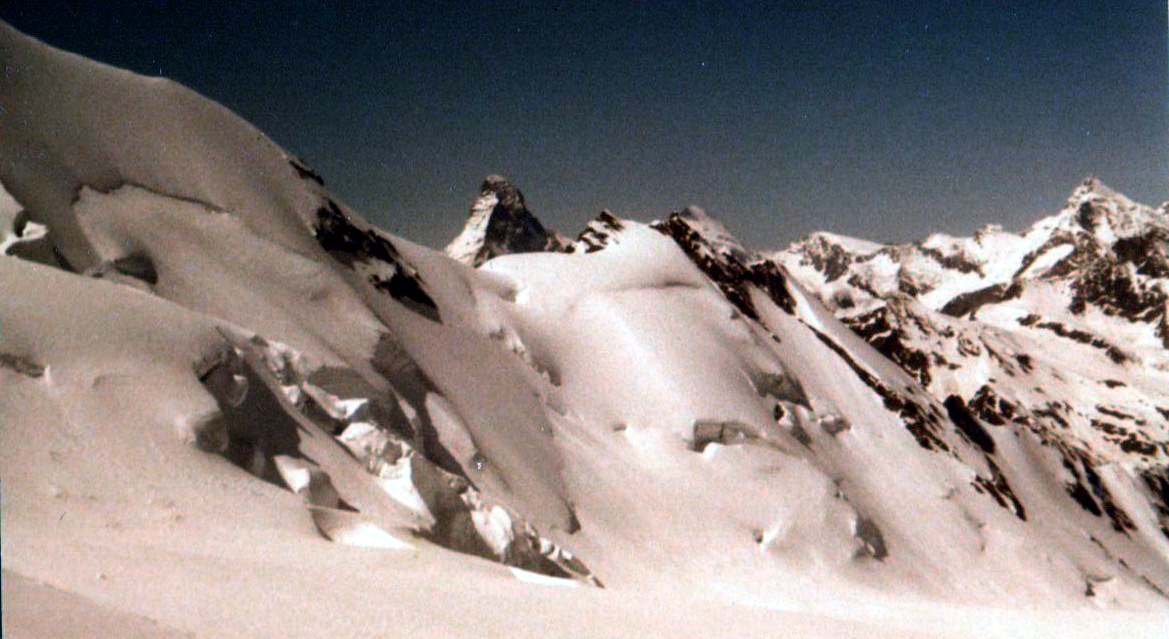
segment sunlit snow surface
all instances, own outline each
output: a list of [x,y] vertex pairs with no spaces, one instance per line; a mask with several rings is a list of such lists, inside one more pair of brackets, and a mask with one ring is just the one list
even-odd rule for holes
[[[163,636],[755,636],[783,630],[799,636],[1163,636],[1169,556],[1151,503],[1122,466],[1100,468],[1101,483],[1134,524],[1119,532],[1069,498],[1057,460],[1030,429],[993,429],[994,453],[957,427],[928,389],[857,337],[796,282],[784,283],[792,311],[752,283],[735,299],[702,262],[756,260],[701,210],[684,211],[678,226],[696,231],[692,244],[650,226],[625,221],[596,253],[503,255],[477,269],[375,229],[329,194],[320,178],[235,115],[168,81],[142,78],[50,49],[0,24],[0,56],[9,70],[0,86],[0,181],[20,205],[3,202],[3,237],[21,249],[0,260],[0,425],[5,629],[15,636],[85,636],[105,624]],[[17,209],[49,229],[49,239],[16,234]]]

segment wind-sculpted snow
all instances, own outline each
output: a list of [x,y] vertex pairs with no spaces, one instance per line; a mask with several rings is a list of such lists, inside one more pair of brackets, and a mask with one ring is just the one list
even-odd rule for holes
[[[368,636],[370,623],[382,634],[530,634],[530,619],[550,620],[553,634],[629,634],[642,627],[694,636],[729,630],[711,618],[773,630],[781,608],[851,619],[940,605],[1157,608],[1169,586],[1169,483],[1164,472],[1166,404],[1157,331],[1163,235],[1149,230],[1160,216],[1108,195],[1020,240],[994,230],[971,242],[935,237],[918,247],[885,247],[823,234],[805,252],[769,257],[748,250],[719,222],[695,206],[648,225],[604,213],[571,244],[537,223],[512,185],[490,180],[465,232],[468,264],[375,228],[326,189],[324,179],[229,112],[170,82],[139,77],[58,52],[0,25],[0,57],[14,68],[0,87],[0,181],[15,200],[1,201],[0,460],[4,465],[4,569],[197,634]],[[183,584],[183,605],[168,604],[156,583]],[[982,290],[1019,281],[1019,295],[981,295]],[[965,299],[959,318],[939,312],[957,298]]]
[[[14,110],[42,106],[37,124],[5,138],[0,178],[19,198],[32,219],[47,224],[54,250],[70,258],[60,263],[91,278],[112,281],[157,296],[199,315],[279,339],[318,365],[343,366],[355,372],[375,397],[393,396],[404,375],[387,370],[385,343],[398,344],[394,352],[413,372],[404,389],[417,404],[395,410],[379,430],[405,432],[439,461],[449,458],[423,405],[427,391],[446,396],[459,422],[493,466],[475,478],[485,494],[462,491],[476,506],[461,505],[458,490],[445,499],[459,504],[442,512],[468,521],[466,526],[430,516],[390,523],[426,535],[434,525],[450,532],[433,537],[441,544],[533,568],[564,572],[547,562],[534,562],[512,547],[511,539],[540,540],[529,521],[571,528],[571,509],[556,490],[557,452],[529,435],[547,427],[540,404],[522,393],[502,404],[494,398],[512,391],[512,361],[485,344],[477,349],[463,343],[475,337],[465,324],[472,301],[465,297],[468,276],[457,274],[463,268],[444,259],[435,278],[454,291],[438,297],[456,305],[447,318],[414,264],[416,248],[371,228],[321,190],[322,182],[237,118],[179,87],[84,63],[53,53],[4,29],[3,48],[20,67],[3,90]],[[128,103],[127,112],[158,107],[147,124],[162,129],[168,119],[205,123],[216,130],[184,131],[183,145],[169,132],[157,142],[168,151],[147,161],[131,153],[141,139],[125,144],[110,135],[126,126],[121,119],[66,139],[53,138],[56,122],[83,123],[116,103]],[[503,502],[510,509],[499,552],[483,550],[478,529],[469,522]],[[270,423],[250,423],[243,447],[282,423],[285,432],[295,434],[298,420],[284,405],[292,401],[275,392],[266,409],[288,414]],[[73,80],[93,90],[89,100],[42,103],[37,91],[60,91]],[[296,458],[296,437],[276,437],[277,447],[266,447],[266,480],[275,481],[272,457]],[[222,437],[203,432],[215,419],[192,421],[192,438],[206,449]],[[45,150],[34,155],[23,152],[24,138],[39,136]],[[231,457],[246,468],[252,453],[232,448]],[[13,356],[11,369],[32,370],[23,357]],[[31,73],[34,59],[49,67],[44,76]],[[367,476],[347,482],[349,493],[355,485],[377,483]],[[450,465],[458,484],[469,466]],[[458,360],[475,366],[473,370],[448,370]],[[71,189],[70,202],[60,205],[55,194]],[[236,167],[229,178],[219,176],[224,162]],[[70,167],[69,171],[47,170],[38,162]],[[233,145],[240,147],[228,161],[221,156]],[[77,314],[90,315],[82,296]],[[255,160],[248,168],[238,165],[240,157]],[[422,413],[413,426],[405,413]],[[252,387],[265,377],[253,370]],[[328,472],[335,484],[339,477],[335,466]],[[343,450],[334,442],[326,450]]]

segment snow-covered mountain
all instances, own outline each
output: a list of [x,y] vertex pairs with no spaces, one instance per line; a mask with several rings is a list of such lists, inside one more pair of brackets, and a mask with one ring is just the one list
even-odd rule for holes
[[[1154,311],[1135,311],[1114,283],[1127,273],[1138,298],[1155,282],[1140,249],[1115,249],[1164,218],[1143,208],[1128,227],[1107,204],[1085,216],[1092,237],[1074,263],[1116,259],[1083,289],[1084,311],[1058,309],[1058,260],[1038,254],[1020,272],[1022,292],[1007,294],[1015,279],[950,282],[943,269],[932,289],[962,294],[1006,283],[998,299],[969,306],[929,336],[929,378],[871,334],[869,343],[832,314],[847,305],[799,248],[773,259],[748,250],[714,219],[695,206],[648,225],[603,213],[571,244],[538,224],[513,186],[490,177],[451,256],[380,231],[342,203],[317,174],[226,109],[166,80],[144,78],[52,49],[0,23],[0,184],[5,256],[0,257],[0,426],[5,630],[83,635],[104,624],[167,636],[645,636],[759,635],[780,627],[808,636],[971,636],[1052,633],[1086,636],[1161,636],[1169,603],[1169,540],[1163,530],[1165,421],[1154,398],[1161,374]],[[930,322],[944,306],[856,285],[850,307],[868,313],[908,303]],[[1129,328],[1102,335],[1118,352],[1073,340],[1082,320]],[[1091,389],[1116,433],[1073,419]],[[883,248],[840,240],[848,271]],[[1040,390],[997,381],[1009,371]],[[1010,318],[1015,299],[1033,304]],[[993,308],[999,325],[981,324]]]
[[775,257],[854,331],[924,384],[940,400],[969,407],[983,423],[998,426],[1014,424],[1032,431],[1059,450],[1068,473],[1067,490],[1087,512],[1112,519],[1114,529],[1132,529],[1127,517],[1096,479],[1098,467],[1122,467],[1141,477],[1164,532],[1169,535],[1169,384],[1169,212],[1136,204],[1090,177],[1074,191],[1063,211],[1039,221],[1020,235],[989,226],[968,239],[936,235],[913,245],[883,246],[827,234],[815,234]]

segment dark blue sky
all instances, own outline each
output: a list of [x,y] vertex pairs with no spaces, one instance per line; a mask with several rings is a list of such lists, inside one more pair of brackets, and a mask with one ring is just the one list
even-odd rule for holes
[[1165,2],[822,2],[815,0],[712,4],[694,2],[476,3],[231,2],[70,2],[3,0],[0,18],[50,44],[141,73],[171,77],[230,107],[315,167],[335,192],[373,221],[419,242],[441,246],[458,231],[483,175],[497,172],[511,177],[546,224],[572,235],[602,208],[645,221],[694,202],[722,217],[750,246],[777,247],[817,228],[885,240],[909,240],[935,230],[965,233],[992,221],[1016,229],[1057,208],[1088,173],[1139,200],[1155,205],[1169,197],[1169,21]]

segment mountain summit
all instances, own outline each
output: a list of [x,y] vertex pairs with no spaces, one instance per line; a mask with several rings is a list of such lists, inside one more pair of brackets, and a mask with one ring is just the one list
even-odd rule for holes
[[504,254],[561,250],[567,244],[559,235],[546,229],[527,207],[522,193],[502,176],[490,175],[483,180],[479,195],[471,206],[468,219],[461,233],[446,247],[445,252],[452,258],[473,266],[478,266],[496,256]]

